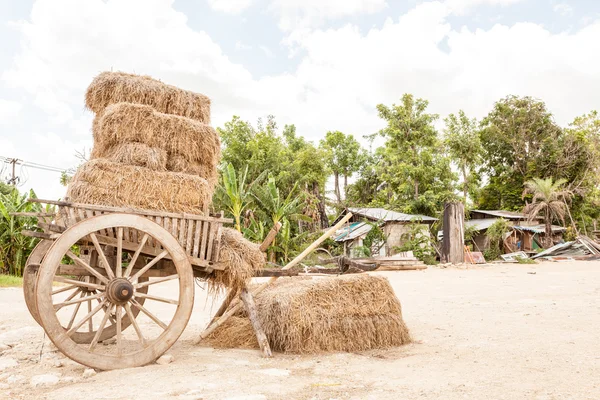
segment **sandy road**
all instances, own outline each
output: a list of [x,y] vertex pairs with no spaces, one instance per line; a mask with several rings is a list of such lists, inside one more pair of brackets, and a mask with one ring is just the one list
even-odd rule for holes
[[[425,271],[390,272],[381,274],[389,278],[403,306],[405,319],[416,342],[398,349],[352,354],[330,354],[314,356],[277,355],[272,359],[262,359],[257,351],[241,350],[218,350],[194,345],[193,341],[209,318],[210,304],[206,306],[204,292],[197,290],[196,308],[187,330],[170,352],[175,358],[174,363],[117,371],[101,372],[89,378],[82,378],[84,367],[64,358],[47,344],[42,351],[43,333],[28,314],[19,289],[0,289],[0,344],[12,346],[0,353],[0,399],[336,399],[599,399],[600,393],[600,262],[573,262],[532,265],[498,265],[467,269],[429,269]],[[32,378],[41,374],[54,374],[59,382],[49,386],[32,386]]]

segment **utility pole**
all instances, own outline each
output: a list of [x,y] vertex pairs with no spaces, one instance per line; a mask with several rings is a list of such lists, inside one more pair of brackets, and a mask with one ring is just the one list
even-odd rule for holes
[[8,183],[14,186],[16,186],[18,179],[18,178],[16,175],[16,163],[21,160],[14,158],[10,160],[10,164],[12,164],[12,174],[11,178]]

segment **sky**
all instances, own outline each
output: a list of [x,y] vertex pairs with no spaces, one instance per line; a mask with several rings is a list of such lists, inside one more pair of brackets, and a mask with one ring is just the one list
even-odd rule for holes
[[[394,104],[407,92],[430,101],[429,111],[443,117],[462,109],[471,117],[483,118],[498,100],[508,95],[527,95],[544,100],[558,123],[565,126],[577,116],[600,108],[600,2],[593,0],[201,0],[0,0],[0,155],[68,170],[80,164],[75,153],[92,149],[92,113],[84,108],[84,92],[94,76],[106,70],[146,74],[179,87],[208,95],[212,100],[212,125],[221,126],[235,115],[253,123],[272,113],[280,126],[295,124],[299,134],[317,143],[328,130],[339,130],[359,138],[377,131],[385,125],[376,113],[376,104]],[[65,196],[59,173],[24,167],[17,169],[22,190],[34,188],[39,197],[54,199]],[[0,178],[7,178],[7,165],[0,163]]]

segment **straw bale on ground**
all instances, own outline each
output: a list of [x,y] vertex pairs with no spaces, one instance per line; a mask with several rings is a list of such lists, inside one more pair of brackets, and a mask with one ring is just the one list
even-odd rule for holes
[[188,163],[199,163],[203,165],[216,167],[220,159],[220,138],[214,129],[208,125],[188,118],[161,113],[148,106],[130,103],[118,103],[108,107],[102,115],[96,116],[93,128],[94,139],[93,158],[103,158],[110,152],[111,148],[119,144],[134,142],[146,144],[150,147],[164,149],[169,157],[180,156]]
[[197,176],[178,173],[154,171],[147,168],[122,164],[102,159],[96,159],[86,163],[79,168],[69,185],[66,196],[69,201],[80,203],[124,207],[171,212],[187,212],[197,214],[202,214],[202,210],[210,204],[213,193],[206,180]]
[[119,72],[102,72],[92,81],[86,92],[86,106],[95,113],[100,114],[109,105],[122,102],[136,103],[150,106],[162,113],[177,115],[194,119],[210,125],[210,114],[211,102],[207,96],[178,88],[161,82],[148,76],[143,76]]
[[[145,167],[157,171],[166,171],[167,161],[167,154],[165,150],[158,148],[153,148],[141,143],[131,142],[116,145],[110,148],[106,153],[104,158],[114,162],[135,166]],[[93,160],[95,157],[91,157]]]
[[[273,285],[254,297],[260,320],[273,350],[292,353],[315,353],[327,351],[345,351],[350,352],[381,348],[395,347],[410,342],[409,331],[402,318],[401,305],[387,279],[383,277],[361,274],[322,279],[302,280],[281,278]],[[249,347],[258,348],[258,344],[245,312],[241,311],[221,326],[207,339],[209,344],[219,348]]]
[[225,271],[215,270],[209,277],[209,282],[214,289],[231,288],[235,290],[243,288],[254,275],[264,267],[266,259],[263,252],[261,252],[258,245],[244,238],[242,234],[236,230],[231,228],[223,228],[220,242],[220,246],[218,262],[226,266]]

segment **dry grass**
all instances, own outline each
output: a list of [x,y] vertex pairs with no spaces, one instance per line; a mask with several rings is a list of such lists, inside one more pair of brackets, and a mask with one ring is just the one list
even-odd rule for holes
[[[409,332],[402,318],[401,305],[387,279],[382,277],[360,274],[321,279],[305,280],[280,278],[276,283],[255,297],[256,304],[261,322],[273,350],[292,353],[315,353],[327,351],[345,351],[350,352],[381,348],[395,347],[410,342]],[[216,347],[226,348],[239,347],[258,347],[252,328],[242,311],[233,319],[217,329],[208,339],[209,343]]]
[[157,171],[166,171],[167,159],[167,154],[165,150],[158,148],[154,148],[142,143],[132,142],[117,145],[111,148],[107,153],[105,158],[115,162],[130,165],[144,167]]
[[118,103],[108,107],[103,114],[96,116],[93,127],[94,137],[94,147],[92,153],[92,158],[105,158],[115,145],[133,142],[142,143],[150,147],[165,150],[169,158],[178,157],[183,159],[186,164],[198,163],[215,168],[220,159],[220,138],[214,129],[208,125],[188,118],[156,112],[151,106],[128,103]]
[[202,210],[210,204],[213,192],[205,179],[193,175],[169,172],[154,171],[144,167],[133,166],[117,163],[103,159],[98,159],[87,162],[80,167],[69,185],[67,192],[67,199],[74,202],[121,207],[125,206],[141,209],[171,212],[188,212],[202,215]]
[[172,114],[195,119],[206,124],[210,124],[210,112],[211,102],[207,96],[188,91],[163,83],[148,76],[143,76],[119,72],[104,72],[95,77],[86,92],[86,107],[98,114],[102,113],[109,105],[122,102],[136,103],[150,106],[162,113]]
[[241,233],[234,229],[230,228],[223,228],[222,232],[218,262],[225,265],[226,269],[222,271],[218,270],[214,271],[209,278],[209,282],[213,289],[217,290],[225,288],[230,288],[234,290],[240,289],[245,286],[254,275],[264,267],[265,263],[265,255],[259,250],[259,245],[251,242],[244,238]]

